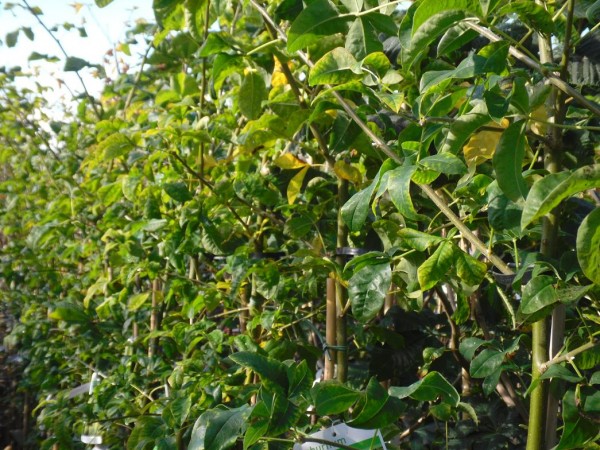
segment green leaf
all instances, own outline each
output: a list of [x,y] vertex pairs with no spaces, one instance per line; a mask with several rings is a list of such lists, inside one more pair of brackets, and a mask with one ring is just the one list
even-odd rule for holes
[[478,418],[475,410],[470,404],[462,402],[459,402],[457,406],[458,411],[463,411],[468,414],[468,416],[472,419],[476,426],[478,425]]
[[496,42],[493,42],[483,47],[477,54],[486,58],[484,65],[479,73],[493,73],[500,74],[507,68],[509,49],[510,46],[508,42],[504,41],[500,41]]
[[542,275],[531,279],[523,289],[521,303],[518,310],[525,315],[531,315],[559,301],[554,285],[555,279],[554,277],[546,275]]
[[140,293],[134,295],[129,298],[128,302],[127,309],[131,312],[137,311],[146,301],[149,297],[150,293]]
[[562,401],[563,409],[563,419],[564,425],[563,432],[558,445],[554,450],[562,450],[580,448],[598,436],[598,425],[583,417],[580,413],[577,405],[578,401],[576,391],[567,391],[564,396]]
[[349,51],[342,47],[338,47],[327,53],[315,63],[315,65],[310,69],[309,80],[309,85],[326,84],[337,84],[344,83],[356,78],[361,71],[355,58]]
[[567,368],[559,364],[553,364],[537,378],[533,379],[525,394],[526,396],[530,394],[539,384],[542,380],[554,378],[559,379],[566,381],[570,383],[579,383],[584,380],[581,376],[575,374]]
[[277,385],[285,391],[288,389],[288,376],[285,366],[280,362],[276,360],[256,353],[246,352],[238,352],[229,356],[230,359],[242,366],[249,368],[259,375],[262,381],[268,383]]
[[253,72],[249,72],[244,77],[239,92],[239,108],[243,115],[252,120],[259,118],[262,111],[262,102],[267,99],[267,92],[265,83],[263,78],[259,73]]
[[206,411],[198,418],[194,424],[188,450],[225,450],[231,447],[241,435],[246,426],[247,419],[251,411],[251,406],[245,405],[238,408],[231,409],[227,409],[219,407],[211,410]]
[[329,380],[315,384],[311,391],[314,401],[317,414],[321,416],[340,414],[348,411],[353,404],[359,399],[361,394],[353,389],[335,380]]
[[144,450],[150,447],[163,449],[172,448],[175,444],[173,437],[168,435],[164,421],[161,417],[149,416],[142,416],[136,420],[135,425],[127,442],[127,450]]
[[51,313],[49,314],[49,318],[56,320],[62,320],[66,322],[81,323],[89,323],[90,318],[82,307],[78,305],[66,302],[59,302],[53,309]]
[[577,258],[584,274],[595,284],[600,285],[600,208],[597,208],[584,219],[579,228],[577,235],[576,245],[577,249]]
[[181,99],[189,95],[198,94],[199,92],[199,88],[197,82],[194,77],[185,73],[181,72],[171,77],[171,89],[179,95]]
[[478,348],[485,344],[488,341],[475,337],[467,337],[460,343],[459,348],[460,353],[469,361],[471,361],[474,355]]
[[466,11],[473,15],[477,15],[481,12],[478,0],[445,0],[442,2],[438,0],[422,0],[414,14],[412,26],[412,33],[414,37],[417,30],[426,23],[430,21],[435,14],[446,13],[453,10]]
[[418,220],[419,217],[413,205],[410,193],[410,188],[411,178],[418,166],[407,165],[396,168],[389,173],[388,178],[387,188],[393,203],[396,207],[401,215],[410,220]]
[[456,260],[457,274],[462,281],[471,286],[475,286],[479,285],[485,276],[487,271],[487,267],[485,263],[462,251],[457,249],[456,254]]
[[361,11],[363,7],[363,0],[341,0],[341,3],[347,8],[349,12],[353,13],[357,13]]
[[442,173],[450,175],[462,175],[467,172],[467,168],[463,162],[456,156],[450,153],[441,153],[423,158],[419,162],[419,164],[429,169]]
[[287,367],[287,373],[289,385],[288,393],[288,397],[292,399],[298,396],[304,396],[310,388],[313,382],[313,377],[305,359],[298,364],[294,364]]
[[516,108],[521,113],[527,117],[530,113],[529,97],[527,89],[525,85],[525,79],[522,77],[516,77],[513,81],[513,87],[510,96],[510,104]]
[[499,187],[497,181],[494,181],[487,186],[488,212],[488,217],[489,223],[494,230],[499,231],[508,231],[515,235],[519,235],[521,231],[520,222],[522,211],[522,207],[508,198]]
[[186,183],[182,182],[173,182],[169,183],[165,183],[162,187],[167,194],[172,198],[178,202],[183,203],[192,199],[193,195],[188,189]]
[[114,1],[112,0],[95,0],[95,5],[101,8],[102,8],[112,3]]
[[470,370],[471,376],[475,378],[484,378],[494,373],[499,369],[503,362],[505,357],[505,352],[495,349],[485,349],[471,361]]
[[359,322],[366,323],[377,315],[383,305],[386,296],[391,284],[391,270],[389,261],[382,262],[379,258],[373,260],[373,263],[364,265],[353,274],[349,281],[348,290],[349,299],[351,303],[353,315]]
[[186,420],[192,405],[192,399],[188,395],[183,397],[178,397],[171,399],[162,411],[162,416],[166,424],[174,429],[182,426]]
[[434,252],[418,269],[417,274],[419,283],[422,291],[430,289],[445,278],[446,274],[456,259],[453,244],[449,241],[443,241]]
[[[564,200],[569,197],[577,193],[590,189],[600,187],[600,164],[596,164],[579,168],[566,178],[564,174],[546,175],[543,179],[536,182],[539,185],[529,199],[528,195],[525,205],[521,222],[521,227],[525,228],[528,224],[550,212]],[[551,181],[541,181],[550,177]]]
[[465,18],[475,15],[479,7],[478,3],[473,0],[450,0],[447,2],[442,2],[435,0],[426,0],[420,3],[413,16],[412,31],[412,38],[410,41],[410,47],[406,49],[402,56],[402,61],[406,68],[410,68],[414,62],[437,37]]
[[482,385],[482,389],[485,395],[488,396],[495,390],[498,385],[503,369],[500,367],[492,373],[484,378]]
[[289,29],[288,36],[287,48],[289,52],[295,52],[321,40],[325,36],[329,36],[338,33],[344,33],[347,29],[346,17],[342,17],[332,2],[328,0],[316,0],[308,4],[308,5],[298,16]]
[[554,22],[551,14],[542,6],[534,2],[528,0],[512,1],[497,11],[498,16],[516,13],[523,23],[527,24],[530,28],[546,34],[550,34],[554,32],[555,28]]
[[364,224],[368,216],[369,208],[374,191],[378,188],[383,175],[393,167],[394,167],[394,163],[387,159],[381,166],[379,171],[369,186],[355,194],[344,204],[341,210],[341,215],[343,220],[351,231],[359,231]]
[[390,395],[397,397],[401,399],[408,397],[422,401],[435,401],[441,397],[442,401],[456,407],[460,401],[460,396],[454,387],[439,373],[434,371],[429,373],[422,379],[407,387],[397,387],[393,386],[389,390]]
[[289,430],[297,421],[304,411],[296,405],[280,392],[270,392],[262,389],[260,398],[266,407],[269,421],[268,434],[275,435],[281,434]]
[[121,133],[116,133],[109,136],[98,144],[98,150],[101,155],[101,159],[105,161],[120,157],[126,154],[134,148],[134,145],[128,137]]
[[18,39],[18,37],[20,30],[16,30],[14,31],[6,34],[5,39],[5,40],[7,47],[11,48],[16,46]]
[[76,72],[86,67],[92,67],[92,64],[85,60],[77,57],[68,57],[65,63],[63,70],[66,72]]
[[365,58],[368,55],[375,52],[381,52],[383,49],[383,45],[377,35],[377,31],[369,21],[362,17],[358,17],[352,24],[346,36],[345,48],[358,60]]
[[341,212],[341,216],[351,231],[359,231],[365,222],[369,211],[369,207],[375,186],[375,181],[370,186],[352,196],[343,206]]
[[472,135],[477,129],[489,123],[491,120],[484,102],[478,104],[468,113],[457,118],[451,126],[443,142],[439,153],[443,153],[448,152],[453,154],[457,154],[461,150],[463,145]]
[[462,47],[480,35],[477,32],[469,28],[464,23],[458,23],[457,25],[450,28],[446,31],[440,40],[437,47],[437,55],[439,56],[446,55]]
[[429,248],[444,241],[444,239],[438,236],[433,235],[416,230],[408,228],[403,228],[398,231],[399,238],[400,237],[404,244],[421,252],[425,251]]
[[522,168],[525,151],[525,126],[526,122],[522,120],[511,124],[503,133],[493,156],[493,164],[498,184],[500,188],[508,198],[516,202],[521,199],[526,197],[528,188],[526,183],[522,175]]
[[348,422],[348,426],[364,428],[382,428],[396,421],[404,408],[404,403],[396,397],[390,397],[385,388],[384,389],[374,376],[369,381],[365,392],[353,410],[353,419]]
[[487,109],[489,114],[492,119],[498,123],[501,123],[508,110],[509,105],[509,101],[502,94],[492,90],[484,92],[484,98]]

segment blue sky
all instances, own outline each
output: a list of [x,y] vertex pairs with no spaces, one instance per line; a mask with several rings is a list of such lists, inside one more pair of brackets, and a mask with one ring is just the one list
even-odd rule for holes
[[[27,0],[30,6],[42,8],[43,13],[40,17],[49,28],[71,22],[75,27],[67,32],[61,25],[55,33],[69,56],[82,58],[94,64],[102,64],[107,52],[126,40],[127,23],[133,25],[138,18],[153,21],[152,0],[116,0],[104,8],[98,8],[92,0]],[[36,78],[41,84],[52,87],[55,101],[66,100],[71,96],[58,80],[61,80],[77,93],[82,91],[80,83],[75,74],[63,72],[64,58],[57,45],[31,14],[18,5],[22,4],[22,0],[0,1],[0,62],[0,66],[12,67],[21,66],[23,71],[36,74]],[[129,64],[134,71],[146,47],[142,41],[141,45],[131,47],[131,58],[121,52],[116,53],[121,64]],[[10,49],[6,44],[6,34],[14,31],[22,27],[30,27],[34,34],[34,40],[30,41],[23,32],[19,33],[18,44]],[[80,72],[89,90],[93,95],[100,92],[104,81],[94,78],[91,70],[84,69]],[[59,57],[62,61],[55,63],[49,63],[41,61],[28,61],[29,56],[33,51]],[[109,57],[108,76],[115,75],[115,57]],[[84,27],[88,37],[81,37],[77,27]],[[24,86],[31,82],[24,79],[19,82]],[[10,3],[17,5],[10,9],[6,9]]]

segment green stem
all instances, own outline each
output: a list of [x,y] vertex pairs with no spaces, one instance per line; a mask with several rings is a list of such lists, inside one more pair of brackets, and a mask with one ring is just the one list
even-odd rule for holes
[[[548,387],[547,380],[542,380],[531,393],[529,421],[528,425],[527,450],[540,450],[544,448],[544,432],[546,424],[546,404]],[[547,321],[545,318],[534,323],[532,327],[532,380],[538,379],[542,373],[541,369],[547,354]]]

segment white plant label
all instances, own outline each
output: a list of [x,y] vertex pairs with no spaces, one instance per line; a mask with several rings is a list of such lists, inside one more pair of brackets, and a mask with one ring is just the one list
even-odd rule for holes
[[[362,450],[379,449],[387,450],[381,434],[379,430],[367,430],[351,428],[344,423],[340,423],[333,426],[310,435],[311,438],[319,439],[341,444]],[[339,447],[318,442],[306,442],[302,444],[295,444],[292,450],[337,450]]]

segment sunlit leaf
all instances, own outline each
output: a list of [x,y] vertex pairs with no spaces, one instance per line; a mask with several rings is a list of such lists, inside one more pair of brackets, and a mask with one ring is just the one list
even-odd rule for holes
[[346,18],[341,17],[336,7],[328,0],[316,0],[308,4],[302,11],[294,21],[289,29],[287,47],[289,52],[300,50],[318,41],[324,37],[337,33],[341,33],[347,31],[347,25]]
[[357,168],[343,160],[337,160],[334,166],[334,170],[337,176],[343,179],[350,181],[355,184],[360,184],[362,180],[362,174]]
[[290,153],[285,153],[280,156],[274,160],[274,164],[279,167],[283,169],[299,169],[305,167],[307,164],[296,157]]
[[532,222],[550,212],[564,200],[569,197],[577,193],[600,186],[600,164],[598,164],[579,168],[568,176],[564,173],[547,175],[536,182],[527,197],[521,221],[521,226],[523,229]]
[[442,281],[452,265],[455,261],[455,252],[452,243],[448,241],[443,241],[434,252],[418,269],[417,273],[420,286],[422,291],[428,290],[435,286],[438,282]]
[[352,54],[346,49],[339,47],[329,52],[319,59],[311,69],[309,75],[309,84],[313,85],[322,84],[338,84],[347,82],[357,77],[360,72],[360,69],[356,60]]

